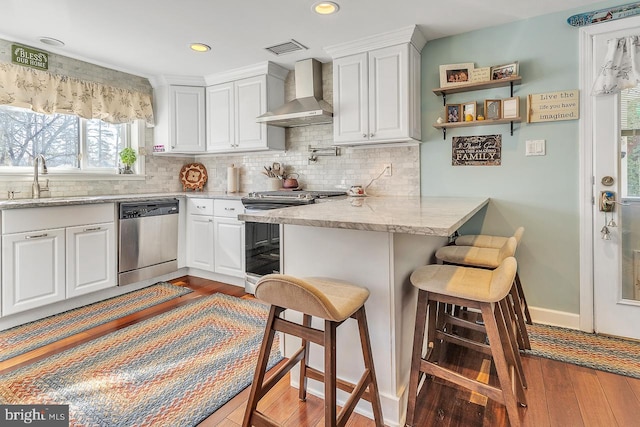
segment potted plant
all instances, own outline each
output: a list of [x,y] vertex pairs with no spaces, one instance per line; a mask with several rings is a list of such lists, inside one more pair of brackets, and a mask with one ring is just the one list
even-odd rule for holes
[[131,167],[137,159],[137,155],[134,149],[128,147],[121,150],[119,155],[121,161],[124,166],[123,173],[126,174],[132,174],[134,173]]

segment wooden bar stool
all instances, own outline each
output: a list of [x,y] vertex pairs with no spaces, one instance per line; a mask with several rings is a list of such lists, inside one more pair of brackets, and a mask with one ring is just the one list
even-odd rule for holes
[[[483,247],[451,245],[440,248],[436,253],[436,259],[442,263],[490,269],[496,269],[505,258],[514,256],[517,248],[517,241],[516,237],[504,238],[502,246],[498,248],[487,248]],[[530,341],[528,335],[525,317],[520,298],[517,291],[517,285],[514,276],[514,281],[510,290],[511,311],[512,317],[517,324],[517,337],[520,349],[531,349]]]
[[[498,249],[503,246],[508,237],[488,235],[461,235],[455,241],[455,245],[460,246],[469,246]],[[516,272],[515,281],[517,291],[527,324],[532,324],[532,321],[525,295],[518,272]],[[513,237],[515,237],[519,246],[524,231],[524,227],[518,227],[514,233]]]
[[[278,425],[274,420],[257,410],[258,401],[296,364],[300,361],[300,378],[299,397],[303,402],[306,398],[307,378],[324,382],[325,427],[344,426],[359,400],[363,398],[371,403],[376,426],[383,427],[383,421],[380,401],[372,355],[364,304],[370,294],[367,289],[340,280],[325,278],[301,278],[278,274],[269,274],[259,279],[255,292],[257,298],[271,304],[270,311],[249,398],[244,417],[243,426],[274,426]],[[365,370],[357,385],[336,378],[336,328],[350,317],[357,320]],[[276,331],[296,336],[302,339],[302,345],[279,370],[266,381],[264,381],[269,355]],[[324,347],[324,373],[308,366],[310,342]],[[303,313],[302,325],[278,317],[286,308]],[[337,415],[336,398],[336,388],[351,393],[340,413]],[[312,316],[324,319],[324,331],[312,328],[311,324]]]
[[[509,334],[508,320],[505,316],[506,299],[510,292],[517,267],[516,258],[508,257],[494,270],[446,265],[430,265],[419,268],[413,272],[410,279],[413,286],[418,287],[418,299],[410,378],[406,426],[414,427],[415,423],[415,411],[417,403],[418,388],[422,374],[432,375],[486,396],[505,405],[511,426],[516,427],[520,426],[520,418],[518,412],[518,401],[522,406],[526,406],[523,385],[517,372],[517,360]],[[465,345],[448,335],[448,331],[441,329],[446,322],[442,320],[443,312],[438,308],[449,304],[478,309],[482,314],[489,343],[488,347],[494,362],[500,386],[496,387],[465,376],[435,360],[438,351],[445,341],[451,341],[457,344]],[[427,329],[427,353],[423,358],[423,349],[425,329]],[[470,341],[466,346],[483,351],[480,344]]]

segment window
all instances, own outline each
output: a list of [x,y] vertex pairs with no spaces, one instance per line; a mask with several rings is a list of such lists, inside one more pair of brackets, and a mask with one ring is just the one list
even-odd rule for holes
[[33,159],[40,154],[44,156],[50,171],[61,170],[68,172],[78,171],[89,172],[117,173],[119,162],[118,154],[123,147],[131,146],[131,126],[127,124],[111,124],[96,119],[86,120],[73,115],[55,114],[51,115],[36,113],[26,109],[0,105],[0,170],[5,172],[14,171],[33,165]]
[[621,168],[621,190],[623,198],[631,198],[640,197],[640,88],[633,88],[621,91],[620,101],[621,100],[620,110],[621,122],[621,145],[620,150],[621,160],[620,164]]

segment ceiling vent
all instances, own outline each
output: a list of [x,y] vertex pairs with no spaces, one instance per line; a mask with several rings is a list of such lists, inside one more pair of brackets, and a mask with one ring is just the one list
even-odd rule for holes
[[278,56],[302,50],[307,50],[307,47],[292,39],[289,41],[265,48],[265,49]]

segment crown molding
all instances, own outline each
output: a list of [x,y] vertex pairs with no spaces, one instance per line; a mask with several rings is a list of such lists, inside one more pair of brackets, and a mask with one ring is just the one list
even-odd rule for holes
[[388,32],[371,36],[345,43],[324,47],[324,49],[333,59],[381,48],[402,44],[411,44],[420,52],[426,43],[426,38],[415,24],[410,26]]
[[261,75],[269,75],[284,81],[286,78],[290,70],[270,61],[260,63],[256,64],[231,70],[220,73],[208,75],[204,77],[205,82],[207,86],[234,81],[245,78]]

